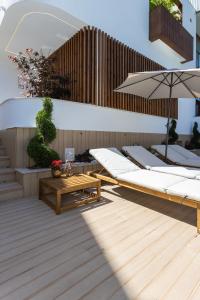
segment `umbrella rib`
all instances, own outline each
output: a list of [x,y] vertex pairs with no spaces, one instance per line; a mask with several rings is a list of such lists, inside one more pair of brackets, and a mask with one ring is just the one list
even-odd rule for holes
[[156,77],[164,74],[165,73],[160,73],[158,74],[157,74],[154,76],[147,78],[144,79],[136,82],[132,83],[126,85],[115,89],[115,91],[121,90],[122,89],[136,84],[139,83],[143,82],[150,79],[154,79],[154,77]]
[[[174,81],[173,85],[174,87],[179,79],[180,81],[180,79],[183,74],[183,71],[179,76],[175,73],[173,74],[177,76],[176,80]],[[178,84],[180,83],[179,81]]]
[[162,81],[158,81],[159,83],[156,87],[151,93],[148,97],[147,99],[148,101],[151,97],[156,91],[156,89],[157,91],[159,87],[163,84],[167,85],[163,82],[166,80],[166,79],[168,75],[167,73],[166,77],[163,73],[163,77],[164,77]]
[[186,84],[186,83],[181,80],[181,82],[189,92],[190,92],[193,97],[194,98],[198,98],[196,94],[195,96],[195,94]]
[[[170,83],[168,79],[169,74],[167,74],[166,78],[167,84],[168,82],[168,88],[170,85]],[[163,76],[164,76],[164,75],[163,74]]]
[[174,86],[179,85],[177,84],[184,83],[186,81],[191,79],[195,77],[195,75],[192,76],[191,74],[191,77],[187,78],[183,80],[180,78],[179,79],[180,81],[172,85]]
[[189,72],[184,72],[184,74],[197,77],[200,77],[200,75],[193,74],[187,73]]
[[[168,78],[167,77],[163,80],[161,80],[161,81],[157,79],[153,78],[150,79],[154,79],[152,80],[156,81],[165,85],[168,87],[169,87],[169,85],[165,83],[164,84],[164,80]],[[163,72],[162,75],[164,76]]]

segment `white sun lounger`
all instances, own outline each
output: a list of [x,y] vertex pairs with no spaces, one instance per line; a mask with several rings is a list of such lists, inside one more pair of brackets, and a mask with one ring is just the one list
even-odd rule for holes
[[197,230],[200,234],[200,181],[192,179],[187,179],[183,177],[174,175],[160,173],[154,171],[141,169],[133,163],[123,156],[115,149],[109,149],[103,148],[99,149],[94,149],[90,150],[90,154],[97,160],[110,175],[103,175],[102,172],[90,174],[100,179],[123,187],[128,188],[161,198],[174,202],[195,208],[197,209]]
[[164,162],[149,151],[144,148],[145,147],[139,146],[125,146],[121,148],[126,154],[140,165],[146,169],[158,172],[164,173],[181,176],[187,178],[200,180],[200,170],[197,170],[189,169],[185,167],[169,165]]
[[[200,157],[186,149],[178,145],[169,145],[168,148],[167,159],[171,162],[177,165],[180,165],[189,167],[200,168]],[[151,148],[156,151],[162,156],[164,157],[165,155],[165,145],[155,145],[151,146]]]

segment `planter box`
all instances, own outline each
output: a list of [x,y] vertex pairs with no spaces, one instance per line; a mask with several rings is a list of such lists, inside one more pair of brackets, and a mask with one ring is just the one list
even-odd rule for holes
[[163,6],[159,6],[150,12],[149,38],[151,42],[153,42],[160,39],[162,41],[170,47],[185,59],[185,62],[193,60],[193,38],[187,30],[183,27],[181,23],[176,20]]

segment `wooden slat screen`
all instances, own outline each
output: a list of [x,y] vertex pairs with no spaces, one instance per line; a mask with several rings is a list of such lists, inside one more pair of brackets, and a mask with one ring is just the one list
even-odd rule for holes
[[[98,29],[91,27],[85,27],[77,33],[67,42],[52,54],[56,59],[55,63],[58,74],[66,75],[70,75],[72,82],[70,87],[71,91],[71,97],[65,99],[77,102],[86,103],[106,107],[147,114],[166,117],[167,115],[167,102],[165,99],[159,100],[152,100],[148,101],[136,96],[113,92],[113,90],[125,80],[129,72],[147,71],[164,69],[162,66],[151,60],[125,45]],[[177,118],[178,112],[178,104],[177,99],[173,99],[171,109],[171,117]]]

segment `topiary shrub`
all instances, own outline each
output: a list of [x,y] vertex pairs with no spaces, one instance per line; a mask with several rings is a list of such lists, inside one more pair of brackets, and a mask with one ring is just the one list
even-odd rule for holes
[[45,98],[44,102],[43,103],[43,109],[40,111],[38,113],[36,117],[36,125],[39,132],[42,136],[44,140],[44,143],[47,144],[51,143],[56,137],[56,128],[52,121],[52,118],[53,104],[50,98]]
[[55,160],[59,159],[59,155],[52,149],[49,147],[49,143],[51,143],[56,137],[56,130],[55,126],[52,121],[52,118],[53,104],[50,98],[45,98],[43,101],[43,110],[39,111],[36,117],[36,121],[37,129],[36,134],[30,141],[27,148],[27,152],[29,156],[33,159],[37,167],[40,167],[45,168],[50,166],[52,161]]
[[186,145],[188,149],[200,149],[200,133],[198,129],[198,124],[199,123],[195,122],[193,128],[193,135],[190,142]]
[[176,132],[176,128],[177,124],[176,120],[173,119],[171,122],[171,126],[169,130],[169,138],[168,143],[171,144],[175,144],[177,141],[179,137],[179,136]]

